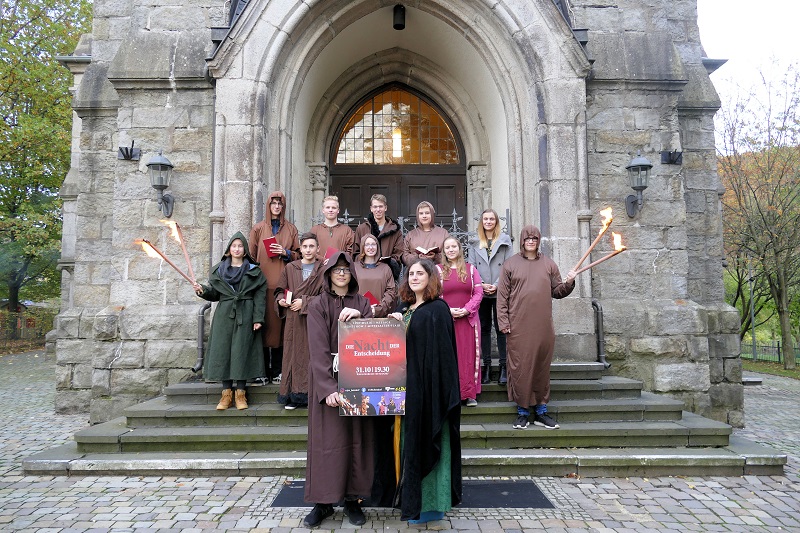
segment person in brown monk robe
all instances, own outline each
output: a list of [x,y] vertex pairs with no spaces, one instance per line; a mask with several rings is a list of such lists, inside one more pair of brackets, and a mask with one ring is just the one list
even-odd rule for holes
[[559,426],[547,413],[547,404],[550,398],[550,370],[555,340],[555,332],[552,317],[552,299],[567,297],[575,287],[575,272],[570,270],[563,282],[558,268],[554,261],[540,253],[541,232],[534,225],[523,227],[520,238],[521,251],[505,261],[501,272],[497,292],[497,319],[499,327],[507,337],[508,398],[517,404],[518,415],[512,427],[524,430],[529,425],[530,407],[534,408],[534,425],[556,430]]
[[309,404],[307,461],[306,466],[305,501],[316,504],[304,520],[304,525],[309,528],[316,527],[326,518],[333,514],[333,505],[344,500],[344,510],[352,525],[363,525],[366,520],[358,499],[370,497],[374,475],[374,423],[369,417],[339,416],[339,407],[347,399],[340,395],[333,367],[334,357],[338,351],[338,321],[373,317],[369,301],[358,293],[358,285],[352,262],[348,254],[337,251],[322,268],[323,290],[309,305],[307,321],[310,358],[309,363]]
[[[276,191],[268,195],[266,219],[258,223],[252,228],[248,239],[250,256],[257,260],[270,288],[275,287],[286,265],[299,257],[299,245],[297,228],[284,218],[287,211],[286,198],[282,192]],[[267,374],[267,379],[271,382],[279,377],[282,365],[283,343],[283,323],[272,307],[272,296],[267,297],[266,327],[262,328],[265,363]],[[270,241],[270,249],[265,248],[265,240],[275,236],[275,242]]]
[[314,225],[309,231],[317,236],[318,246],[317,257],[322,261],[328,252],[329,248],[339,251],[343,251],[351,254],[354,246],[354,232],[350,227],[338,221],[339,210],[339,201],[337,196],[328,196],[323,199],[322,208],[324,219],[322,223]]
[[[445,239],[449,236],[449,232],[442,227],[435,225],[435,209],[429,201],[421,201],[417,207],[417,227],[407,234],[404,241],[404,250],[402,259],[406,267],[421,259],[430,259],[436,264],[440,264],[442,259],[441,247]],[[423,253],[420,249],[430,250],[437,249],[438,251]]]
[[321,287],[320,267],[322,262],[317,259],[318,242],[315,233],[307,232],[300,237],[301,259],[293,262],[286,266],[274,290],[275,305],[278,315],[285,320],[284,335],[284,345],[286,349],[283,356],[280,388],[278,403],[284,405],[284,409],[291,410],[308,405],[308,364],[309,358],[307,328],[307,312],[309,303],[319,294]]

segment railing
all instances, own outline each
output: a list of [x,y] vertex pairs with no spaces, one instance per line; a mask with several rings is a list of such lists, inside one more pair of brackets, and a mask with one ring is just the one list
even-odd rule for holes
[[[762,344],[756,343],[755,350],[755,361],[773,362],[778,363],[783,363],[782,345],[780,341],[776,341],[768,344]],[[753,343],[741,342],[741,359],[754,360],[753,353]],[[800,362],[800,347],[794,347],[795,361]]]

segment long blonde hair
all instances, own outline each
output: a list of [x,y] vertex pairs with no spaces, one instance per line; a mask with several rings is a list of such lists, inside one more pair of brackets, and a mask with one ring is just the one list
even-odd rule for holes
[[458,244],[459,254],[454,261],[459,281],[463,283],[467,280],[467,271],[463,247],[458,239],[453,236],[446,238],[442,245],[442,276],[443,280],[448,280],[452,269],[452,267],[449,260],[444,253],[444,245],[447,241],[452,240]]
[[[480,242],[480,248],[489,248],[488,241],[490,238],[494,242],[500,235],[500,222],[499,217],[496,211],[490,208],[487,208],[481,214],[477,231]],[[482,221],[483,215],[491,212],[495,218],[495,226],[490,236],[487,236]]]

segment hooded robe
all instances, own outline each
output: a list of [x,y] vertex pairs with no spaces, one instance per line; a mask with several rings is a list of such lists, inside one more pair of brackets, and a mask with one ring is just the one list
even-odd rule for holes
[[[219,302],[213,316],[206,353],[204,359],[203,376],[206,381],[245,380],[262,376],[265,374],[260,332],[253,330],[254,322],[264,324],[267,283],[258,265],[248,253],[248,242],[240,231],[231,237],[221,261],[211,269],[208,285],[202,285],[203,291],[199,296],[206,300]],[[228,259],[231,245],[235,239],[242,240],[245,252],[241,276],[236,289],[223,280],[221,273]]]
[[[338,390],[338,382],[333,372],[333,354],[338,352],[338,317],[344,306],[361,311],[362,318],[373,317],[369,301],[359,294],[357,278],[349,255],[339,251],[331,257],[327,265],[322,268],[323,290],[309,305],[307,319],[309,347],[310,351],[308,437],[305,490],[305,501],[315,503],[326,503],[335,504],[345,499],[370,497],[374,472],[374,441],[372,420],[367,417],[339,417],[339,408],[327,406],[325,398]],[[330,272],[340,258],[345,258],[351,269],[351,278],[347,294],[343,297],[336,295],[331,287]]]
[[[359,293],[362,294],[369,292],[379,301],[374,310],[374,317],[381,318],[387,317],[389,313],[394,311],[396,303],[397,290],[393,274],[391,268],[387,264],[382,262],[376,263],[374,267],[368,269],[362,259],[354,259],[354,265],[358,276],[359,286]],[[373,236],[369,234],[365,234],[361,239],[359,245],[363,253],[365,240]]]
[[[285,347],[282,363],[281,381],[278,402],[282,404],[291,403],[303,405],[308,403],[308,375],[309,357],[307,323],[306,319],[309,304],[322,288],[320,272],[321,261],[316,261],[309,277],[303,281],[302,259],[289,264],[283,271],[274,291],[275,307],[280,318],[285,319],[283,343]],[[278,301],[285,297],[285,290],[292,291],[292,300],[300,298],[302,302],[301,308],[298,312],[279,305]]]
[[[417,227],[408,232],[404,240],[404,250],[402,258],[404,265],[408,268],[420,258],[419,251],[415,248],[420,247],[426,249],[439,248],[439,252],[437,252],[431,260],[436,264],[441,264],[442,258],[443,243],[449,236],[449,232],[443,228],[435,225],[435,210],[430,202],[425,201],[420,203],[417,209]],[[430,208],[432,228],[428,231],[423,230],[419,220],[419,208],[426,207]]]
[[524,247],[524,240],[531,235],[540,238],[535,257],[528,260],[522,251],[505,261],[501,272],[497,293],[497,318],[500,331],[511,329],[507,337],[508,398],[523,408],[548,403],[550,398],[550,370],[555,340],[555,331],[552,316],[552,300],[567,297],[575,287],[574,280],[568,284],[563,282],[558,268],[554,261],[540,253],[541,234],[538,228],[531,225],[523,228],[520,237],[520,246]]
[[[263,241],[273,235],[271,222],[272,218],[269,202],[274,198],[278,198],[283,204],[283,208],[279,218],[279,229],[275,236],[278,243],[285,249],[290,251],[290,261],[299,258],[299,250],[300,246],[297,228],[291,223],[285,220],[287,209],[285,196],[281,191],[275,191],[268,196],[265,220],[258,223],[251,229],[249,239],[250,256],[256,259],[270,287],[276,286],[287,263],[283,257],[269,257]],[[277,348],[282,346],[283,338],[283,322],[272,308],[271,301],[266,316],[266,329],[263,333],[263,346],[271,348]]]

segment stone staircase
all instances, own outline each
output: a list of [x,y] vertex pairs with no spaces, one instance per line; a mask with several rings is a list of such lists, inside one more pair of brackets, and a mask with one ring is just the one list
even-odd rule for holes
[[[504,388],[496,384],[484,386],[477,408],[462,407],[461,431],[464,476],[503,475],[548,475],[613,476],[782,474],[786,456],[764,447],[731,436],[732,427],[682,410],[682,402],[642,391],[642,382],[604,374],[600,363],[560,363],[552,365],[550,412],[562,427],[555,431],[532,426],[526,430],[515,430],[510,426],[517,413]],[[123,417],[76,432],[73,442],[25,459],[22,466],[27,473],[162,475],[168,472],[177,475],[304,475],[305,462],[307,409],[287,411],[275,402],[278,385],[250,386],[248,393],[250,409],[216,411],[221,385],[189,382],[167,387],[164,395],[127,409]]]

